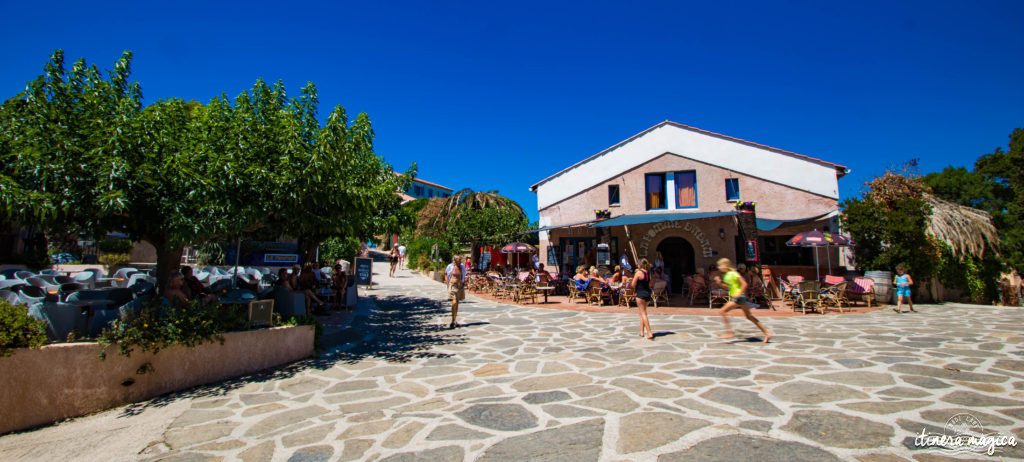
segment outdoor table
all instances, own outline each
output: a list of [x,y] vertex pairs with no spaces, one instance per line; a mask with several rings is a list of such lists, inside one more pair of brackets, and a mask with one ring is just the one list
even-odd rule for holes
[[543,291],[544,299],[544,303],[548,303],[548,296],[551,291],[555,290],[555,286],[538,286],[537,285],[536,290],[541,291]]

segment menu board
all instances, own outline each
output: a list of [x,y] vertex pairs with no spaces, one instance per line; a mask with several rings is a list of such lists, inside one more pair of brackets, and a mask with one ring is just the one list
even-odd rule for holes
[[372,258],[355,258],[355,268],[356,284],[370,286],[372,283]]

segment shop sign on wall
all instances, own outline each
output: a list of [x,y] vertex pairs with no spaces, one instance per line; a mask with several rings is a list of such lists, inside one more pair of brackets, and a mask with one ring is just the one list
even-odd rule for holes
[[662,231],[669,229],[682,229],[691,234],[700,246],[703,257],[713,257],[713,250],[708,239],[701,230],[690,221],[671,221],[657,223],[642,237],[638,251],[642,258],[646,258],[651,240]]

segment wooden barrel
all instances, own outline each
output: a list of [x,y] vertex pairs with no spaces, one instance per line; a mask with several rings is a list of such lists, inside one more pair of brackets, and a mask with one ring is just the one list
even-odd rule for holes
[[892,273],[888,271],[867,271],[864,276],[873,279],[874,283],[874,292],[876,300],[889,302],[893,293],[893,280]]

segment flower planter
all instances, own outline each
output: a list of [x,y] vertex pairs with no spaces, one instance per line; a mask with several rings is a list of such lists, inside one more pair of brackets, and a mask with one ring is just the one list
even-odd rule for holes
[[[0,434],[50,423],[67,418],[80,416],[169,393],[248,374],[308,357],[313,353],[313,328],[309,326],[286,326],[281,327],[223,334],[224,343],[205,343],[192,349],[182,346],[173,346],[156,354],[136,352],[127,358],[118,354],[116,346],[105,347],[106,359],[102,361],[97,355],[105,348],[95,343],[77,343],[48,345],[40,349],[18,349],[12,356],[0,358],[0,399]],[[148,362],[154,367],[149,373],[137,374],[138,369]]]

